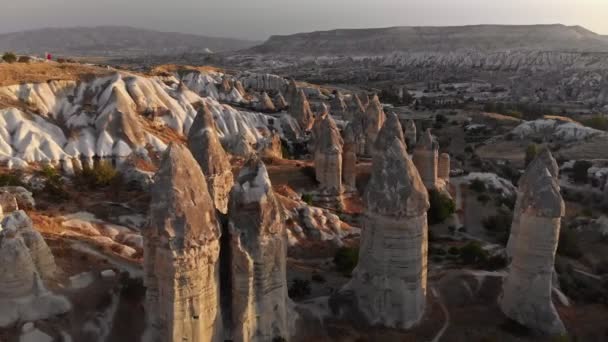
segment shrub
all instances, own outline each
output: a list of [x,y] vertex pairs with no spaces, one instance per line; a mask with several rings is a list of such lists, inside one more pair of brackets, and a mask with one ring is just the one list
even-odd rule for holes
[[608,118],[603,116],[596,116],[590,119],[586,120],[585,119],[582,123],[586,126],[596,129],[601,130],[608,131]]
[[448,122],[448,118],[444,115],[442,114],[438,114],[437,116],[436,114],[435,121],[438,123],[446,123]]
[[27,56],[20,56],[17,61],[17,62],[22,63],[29,63],[31,61],[31,57]]
[[316,178],[316,174],[315,169],[313,166],[305,166],[300,169],[300,172],[310,179],[314,184],[318,184],[318,182]]
[[429,224],[436,224],[444,222],[447,218],[455,212],[455,204],[453,200],[446,195],[435,190],[431,190],[429,193],[429,197],[430,207],[428,213]]
[[462,261],[466,264],[476,264],[486,262],[488,258],[488,252],[484,250],[481,246],[479,242],[474,241],[469,243],[460,249],[460,257]]
[[588,161],[582,160],[580,160],[575,162],[573,166],[571,175],[573,180],[577,183],[587,183],[588,177],[588,170],[592,165],[592,163]]
[[482,180],[478,179],[473,179],[469,184],[469,189],[476,192],[481,193],[485,192],[487,189],[486,185]]
[[93,189],[97,188],[106,187],[110,185],[117,180],[118,176],[118,172],[114,169],[110,163],[106,162],[100,162],[92,168],[84,168],[78,173],[76,178],[76,182],[80,185],[86,186]]
[[560,255],[576,259],[581,258],[582,254],[575,231],[566,228],[560,230],[559,242],[557,252]]
[[491,200],[490,196],[486,194],[480,194],[476,199],[484,205],[485,205]]
[[299,299],[299,298],[303,298],[309,295],[310,295],[311,291],[310,283],[308,280],[298,279],[300,278],[295,278],[292,283],[288,290],[288,294],[290,298]]
[[513,219],[513,215],[509,210],[499,209],[496,215],[490,216],[483,219],[482,223],[485,229],[489,231],[496,232],[508,232],[512,223]]
[[17,57],[14,53],[10,52],[6,52],[2,57],[3,60],[7,63],[13,63],[17,61]]
[[504,256],[500,255],[496,255],[491,257],[482,265],[483,269],[490,271],[495,271],[500,269],[504,269],[507,265],[507,260]]
[[336,270],[346,275],[350,275],[356,266],[357,266],[359,254],[359,249],[357,248],[342,247],[337,250],[334,256],[333,261],[336,267]]
[[538,146],[535,144],[529,144],[526,150],[525,157],[525,165],[528,166],[536,157],[538,153]]
[[303,193],[301,197],[302,201],[303,201],[309,205],[312,205],[313,201],[313,197],[312,194],[305,193],[304,195]]
[[315,282],[321,283],[325,283],[326,281],[326,279],[321,275],[316,273],[312,275],[311,280]]
[[24,186],[24,184],[19,176],[19,175],[11,173],[8,173],[4,174],[0,174],[0,186]]
[[63,201],[69,199],[69,193],[65,189],[63,180],[61,176],[56,169],[46,164],[40,172],[42,176],[45,180],[44,187],[42,191],[43,194],[50,197],[51,199],[59,201]]
[[448,249],[448,253],[452,255],[459,255],[460,253],[460,249],[456,247],[451,247]]

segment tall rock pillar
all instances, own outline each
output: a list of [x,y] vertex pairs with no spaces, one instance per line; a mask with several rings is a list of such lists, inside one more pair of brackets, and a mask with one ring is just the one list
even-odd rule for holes
[[558,184],[548,169],[544,168],[533,175],[527,188],[520,198],[519,213],[514,214],[519,216],[519,228],[512,249],[512,261],[508,274],[503,283],[503,292],[499,299],[499,305],[506,316],[527,327],[549,334],[565,334],[565,328],[552,302],[552,283],[554,268],[555,255],[558,244],[561,218],[565,213],[565,207]]
[[279,337],[288,339],[290,335],[290,321],[295,313],[290,312],[286,274],[287,237],[280,204],[275,196],[264,164],[259,159],[250,159],[241,171],[230,195],[229,221],[231,258],[230,267],[231,276],[232,341],[270,341]]
[[342,185],[342,166],[343,141],[339,131],[331,115],[326,115],[322,117],[320,122],[315,124],[314,162],[316,178],[320,185],[320,189],[323,195],[337,196],[341,194],[343,190]]
[[222,326],[219,290],[219,276],[220,228],[216,218],[213,202],[208,192],[206,180],[200,167],[186,147],[172,143],[164,154],[151,191],[150,217],[149,228],[144,231],[144,283],[147,288],[146,297],[146,306],[147,326],[144,341],[165,342],[180,341],[199,342],[222,341]]
[[215,120],[204,102],[199,110],[190,129],[188,137],[188,146],[192,154],[198,163],[203,172],[207,182],[207,188],[212,198],[216,208],[221,212],[225,214],[227,211],[229,193],[234,181],[229,158],[222,146],[217,135]]
[[352,280],[342,289],[341,293],[352,293],[356,308],[369,324],[402,329],[410,328],[420,321],[425,311],[427,283],[427,261],[428,239],[427,212],[429,205],[428,194],[414,165],[407,154],[405,146],[400,139],[393,137],[384,148],[374,156],[371,177],[363,199],[366,207],[358,265],[354,270]]

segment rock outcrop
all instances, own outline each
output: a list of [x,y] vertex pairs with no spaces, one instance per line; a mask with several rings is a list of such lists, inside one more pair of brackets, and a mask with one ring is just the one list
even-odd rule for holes
[[432,135],[430,129],[427,130],[420,138],[413,152],[413,160],[419,172],[423,182],[429,190],[437,188],[438,170],[438,153],[439,147]]
[[552,282],[554,270],[555,255],[559,238],[561,219],[565,214],[565,205],[561,195],[558,182],[546,167],[541,167],[546,161],[539,160],[541,156],[527,169],[528,179],[522,179],[524,187],[519,200],[519,205],[515,214],[518,218],[518,230],[514,238],[511,251],[512,259],[508,274],[503,283],[503,291],[499,299],[499,305],[507,317],[529,328],[546,333],[560,335],[565,333],[565,328],[552,302]]
[[407,146],[411,148],[415,146],[417,141],[417,129],[414,121],[410,119],[411,120],[408,120],[405,126],[405,132],[404,136],[406,141]]
[[356,139],[355,134],[353,130],[352,124],[349,123],[343,131],[343,140],[344,142],[342,156],[342,169],[343,167],[342,177],[344,186],[346,191],[352,191],[356,190],[356,180],[357,172],[356,168],[357,162],[357,152]]
[[362,104],[360,99],[357,94],[352,94],[350,102],[349,100],[347,111],[344,115],[343,119],[348,121],[352,121],[356,118],[362,118],[364,117],[365,109]]
[[286,275],[287,237],[281,206],[274,194],[266,168],[260,160],[255,158],[249,160],[241,171],[230,195],[230,207],[229,212],[231,293],[232,341],[269,341],[280,337],[288,339],[291,335],[289,322],[295,317],[290,308]]
[[52,253],[40,233],[35,230],[29,217],[22,211],[14,211],[2,219],[0,234],[0,293],[0,327],[7,327],[19,321],[32,321],[48,318],[58,314],[63,314],[71,309],[71,305],[68,300],[63,297],[54,295],[45,288],[42,279],[51,278],[55,276],[57,269]]
[[273,102],[269,96],[266,92],[263,92],[260,98],[260,100],[259,109],[264,112],[276,112],[277,110]]
[[315,129],[314,160],[315,172],[316,178],[320,185],[321,193],[334,196],[342,194],[342,164],[343,142],[341,135],[331,115],[325,115],[319,122],[315,124],[316,130]]
[[280,111],[283,110],[287,109],[288,107],[289,106],[282,93],[278,92],[274,99],[274,103],[276,110]]
[[198,112],[190,129],[188,137],[188,146],[194,157],[200,166],[206,178],[208,191],[213,199],[216,208],[223,213],[227,213],[228,200],[228,196],[234,182],[230,161],[219,140],[214,119],[206,104],[203,102],[201,107]]
[[147,288],[146,297],[146,307],[147,329],[144,337],[144,341],[184,341],[201,342],[222,340],[222,325],[219,289],[219,259],[221,230],[217,221],[213,202],[208,192],[205,177],[197,162],[186,147],[173,143],[165,151],[151,191],[151,198],[149,228],[144,231],[144,283]]
[[366,113],[365,127],[366,143],[365,153],[370,156],[373,152],[373,145],[380,130],[383,125],[386,118],[383,108],[382,104],[381,104],[377,95],[375,95],[372,99],[367,106]]
[[425,312],[427,283],[427,211],[429,207],[428,193],[413,163],[407,153],[403,142],[397,138],[393,138],[381,152],[374,156],[371,177],[363,199],[366,209],[358,264],[354,271],[352,280],[341,290],[341,294],[351,294],[354,307],[366,320],[368,324],[396,328],[407,329],[419,322]]

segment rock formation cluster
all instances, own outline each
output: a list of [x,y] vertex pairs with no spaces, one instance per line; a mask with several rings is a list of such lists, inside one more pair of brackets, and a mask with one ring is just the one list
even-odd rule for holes
[[300,126],[302,130],[306,131],[311,129],[314,122],[314,115],[311,109],[307,98],[303,90],[299,89],[290,104],[289,110],[290,114],[294,117]]
[[52,253],[40,233],[34,229],[32,221],[25,212],[18,210],[5,215],[1,222],[0,239],[0,298],[0,327],[7,327],[19,321],[33,321],[47,318],[68,312],[71,308],[69,301],[63,297],[54,295],[44,287],[43,280],[51,279],[58,273]]
[[215,207],[207,189],[207,182],[199,165],[187,148],[173,142],[164,154],[151,191],[151,196],[149,228],[144,231],[144,269],[145,273],[147,329],[144,337],[145,341],[221,341],[223,332],[220,306],[219,279],[220,227],[216,218]]
[[204,101],[190,129],[188,137],[188,146],[194,157],[200,166],[206,178],[208,190],[218,210],[223,213],[227,213],[228,201],[228,196],[234,182],[229,158],[222,146],[217,135],[216,125],[211,113]]
[[270,341],[279,337],[286,338],[290,336],[289,323],[293,318],[294,313],[290,312],[290,304],[287,294],[286,272],[287,238],[281,207],[274,193],[264,164],[255,158],[248,161],[240,173],[230,195],[229,225],[230,237],[230,255],[231,291],[232,341]]
[[407,153],[404,143],[397,137],[387,136],[391,129],[380,131],[379,141],[386,142],[385,148],[378,148],[378,152],[374,155],[371,177],[363,199],[366,207],[360,251],[359,262],[353,273],[353,279],[342,289],[341,293],[352,293],[356,308],[369,324],[397,328],[407,329],[419,322],[425,310],[427,283],[427,211],[429,207],[428,194],[417,170]]
[[432,135],[430,129],[427,129],[422,135],[417,143],[413,153],[413,160],[419,172],[423,182],[427,189],[437,189],[438,169],[438,153],[439,147]]
[[503,291],[499,299],[499,305],[506,316],[529,328],[549,334],[565,334],[565,328],[552,302],[552,283],[555,258],[559,237],[561,219],[565,214],[565,206],[557,179],[557,170],[555,162],[549,151],[545,150],[528,167],[519,184],[517,204],[515,209],[513,226],[516,227],[515,232],[511,234],[509,243],[511,260],[508,274],[503,283]]

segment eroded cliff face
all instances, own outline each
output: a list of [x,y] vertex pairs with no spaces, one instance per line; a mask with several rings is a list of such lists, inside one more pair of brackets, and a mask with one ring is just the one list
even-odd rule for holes
[[151,198],[149,227],[144,232],[144,263],[146,294],[146,315],[148,324],[144,338],[145,341],[221,341],[223,337],[220,305],[219,284],[219,259],[221,231],[215,215],[215,207],[207,189],[207,184],[201,168],[187,148],[173,143],[164,154],[151,191]]
[[545,165],[551,166],[552,159],[548,151],[537,158],[529,167],[520,184],[521,195],[514,216],[518,218],[516,234],[511,236],[511,253],[512,261],[510,265],[509,272],[503,283],[503,292],[499,299],[500,306],[505,315],[523,325],[535,330],[551,334],[565,334],[565,328],[552,302],[552,283],[556,250],[558,245],[561,219],[565,214],[565,205],[560,192],[560,188],[555,177]]
[[206,178],[209,192],[214,201],[216,208],[223,213],[227,213],[228,201],[228,196],[234,181],[229,158],[222,146],[217,135],[216,125],[211,113],[205,103],[202,103],[197,115],[189,132],[188,139],[188,145],[190,150],[200,166]]
[[413,163],[407,154],[404,144],[399,138],[393,138],[385,148],[374,156],[371,177],[363,199],[366,207],[363,231],[361,239],[359,263],[353,273],[353,278],[340,292],[345,293],[353,292],[354,305],[369,324],[405,329],[409,328],[418,323],[423,315],[425,310],[427,283],[427,260],[428,238],[426,213],[429,207],[428,194]]
[[288,339],[292,334],[290,323],[295,317],[295,313],[290,310],[286,274],[287,235],[281,206],[274,194],[265,166],[259,159],[255,158],[248,161],[240,173],[230,195],[229,225],[230,237],[231,310],[232,324],[231,339],[235,341],[269,341],[279,337]]

